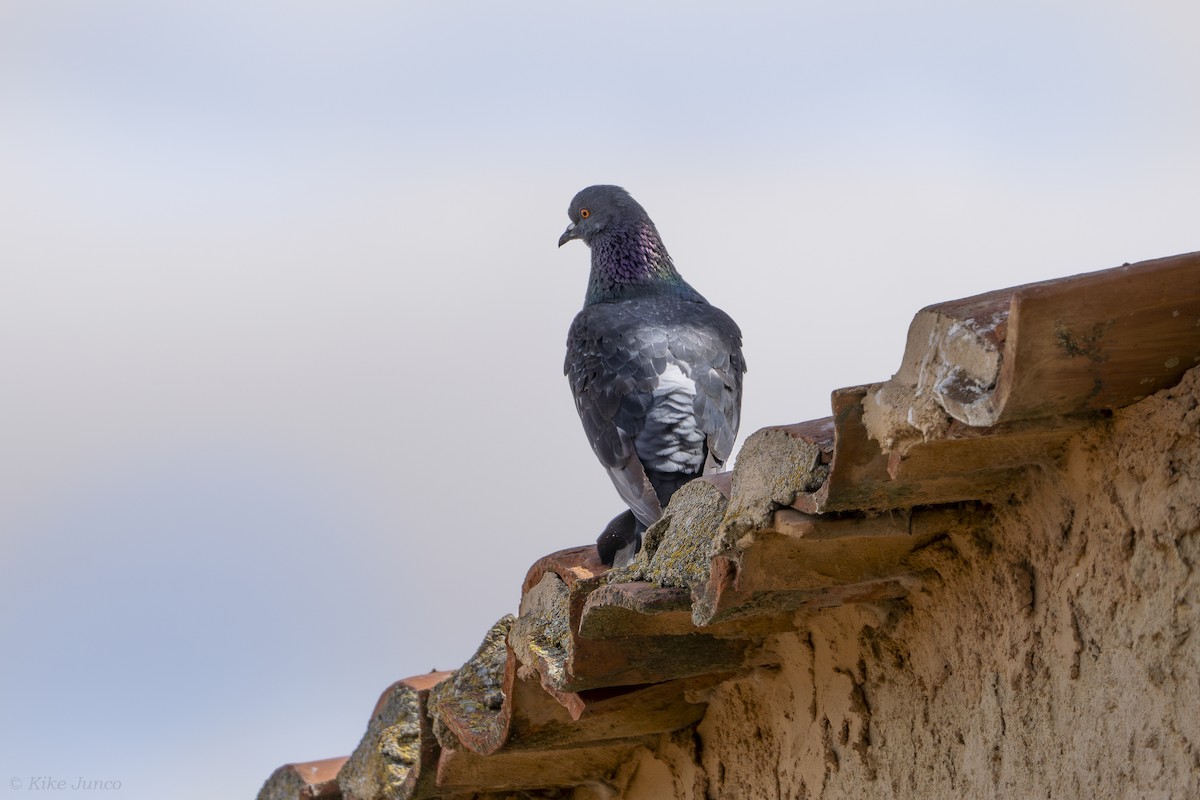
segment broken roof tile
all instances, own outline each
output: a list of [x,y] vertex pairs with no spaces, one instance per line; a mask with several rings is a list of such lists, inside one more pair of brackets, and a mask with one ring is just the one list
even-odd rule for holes
[[1185,371],[1200,362],[1200,253],[1191,253],[1007,289],[922,309],[913,320],[900,370],[892,380],[876,386],[872,399],[884,418],[871,425],[882,442],[913,435],[904,428],[929,436],[932,431],[921,421],[941,414],[976,427],[1125,406],[1177,382]]

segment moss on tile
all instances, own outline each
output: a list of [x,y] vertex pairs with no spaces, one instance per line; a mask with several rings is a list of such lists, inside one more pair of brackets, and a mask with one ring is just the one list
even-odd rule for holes
[[513,624],[509,636],[509,641],[521,665],[536,669],[554,684],[561,684],[566,678],[566,665],[572,651],[569,624],[570,590],[558,575],[547,571],[538,584],[523,595],[520,615]]
[[361,742],[339,774],[338,783],[344,796],[350,799],[382,797],[402,798],[411,795],[413,784],[409,775],[419,767],[424,743],[422,739],[422,705],[419,692],[400,682],[390,688],[370,722]]
[[429,706],[436,738],[443,747],[458,748],[463,745],[446,719],[452,717],[454,727],[469,734],[473,740],[492,740],[503,733],[496,729],[503,724],[499,717],[503,704],[503,685],[507,655],[507,638],[515,620],[514,615],[505,615],[490,628],[476,652],[450,679],[438,685],[431,693]]

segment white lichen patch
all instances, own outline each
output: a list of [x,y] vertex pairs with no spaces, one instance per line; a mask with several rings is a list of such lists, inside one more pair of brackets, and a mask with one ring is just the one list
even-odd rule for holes
[[985,321],[953,319],[930,309],[917,314],[910,327],[904,358],[900,369],[892,379],[874,386],[864,401],[864,422],[870,435],[885,449],[898,449],[942,435],[953,418],[977,427],[993,424],[997,411],[993,402],[1002,356],[992,339],[993,332],[1007,316],[996,312]]

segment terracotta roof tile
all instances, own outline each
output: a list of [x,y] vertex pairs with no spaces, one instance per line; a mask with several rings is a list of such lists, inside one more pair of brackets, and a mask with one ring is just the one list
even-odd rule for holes
[[1193,253],[1018,287],[923,309],[913,321],[900,371],[893,380],[879,385],[871,400],[895,412],[902,410],[910,424],[935,405],[951,418],[977,427],[1125,406],[1178,382],[1184,372],[1200,362],[1200,345],[1196,335],[1200,312],[1200,253]]
[[674,636],[628,636],[615,639],[592,639],[577,635],[583,609],[589,594],[602,585],[602,577],[569,579],[571,575],[581,575],[582,568],[572,563],[574,555],[594,559],[594,547],[581,554],[578,547],[541,560],[538,565],[554,565],[554,570],[535,567],[541,579],[524,593],[520,613],[510,636],[516,656],[539,674],[543,686],[572,705],[579,701],[566,698],[587,689],[654,683],[706,673],[736,670],[752,662],[751,645],[747,640],[717,637],[697,632]]
[[398,681],[384,691],[377,702],[362,740],[338,775],[338,783],[345,800],[373,800],[380,797],[405,798],[416,796],[434,785],[437,745],[427,707],[427,699],[434,686],[450,677],[450,672],[434,672]]
[[466,793],[515,791],[572,787],[582,783],[595,782],[602,783],[607,775],[616,771],[643,742],[624,740],[597,747],[562,750],[504,752],[484,757],[467,750],[445,750],[438,765],[437,784],[439,793]]
[[336,779],[341,768],[347,762],[348,756],[315,761],[287,764],[275,771],[267,780],[258,795],[258,800],[308,800],[316,798],[340,798],[341,794]]
[[481,754],[491,754],[507,741],[512,713],[512,686],[516,664],[507,641],[515,618],[508,614],[492,626],[474,655],[448,680],[435,689],[430,707],[437,739],[444,748],[457,749],[465,748]]

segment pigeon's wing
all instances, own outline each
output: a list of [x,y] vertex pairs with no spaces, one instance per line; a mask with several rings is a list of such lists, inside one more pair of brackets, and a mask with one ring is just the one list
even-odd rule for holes
[[661,516],[662,509],[655,491],[638,456],[636,439],[654,402],[654,391],[658,384],[657,364],[664,363],[668,352],[667,335],[646,329],[635,310],[626,304],[602,304],[590,305],[578,314],[568,334],[567,353],[564,367],[585,432],[594,451],[622,497],[640,522],[649,527]]
[[678,344],[673,343],[672,350],[690,365],[690,377],[695,385],[693,408],[696,427],[705,435],[705,473],[716,471],[730,458],[739,427],[743,375],[746,369],[741,349],[741,331],[729,316],[715,307],[704,305],[694,314],[690,323],[679,330]]
[[652,405],[637,436],[636,447],[640,460],[658,489],[661,503],[687,481],[719,468],[730,456],[740,421],[742,375],[745,371],[740,348],[740,331],[728,316],[704,302],[678,300],[659,303],[654,310],[655,330],[668,338],[665,359],[654,359],[658,380],[653,392]]

